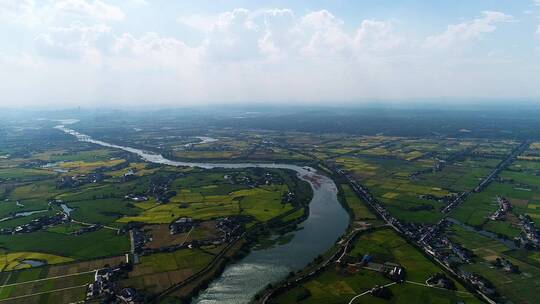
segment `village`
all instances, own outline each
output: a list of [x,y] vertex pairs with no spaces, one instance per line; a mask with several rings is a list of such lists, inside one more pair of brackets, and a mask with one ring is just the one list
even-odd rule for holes
[[[480,294],[490,301],[498,295],[492,284],[488,280],[477,274],[462,271],[459,267],[462,263],[470,263],[470,253],[466,251],[458,244],[452,242],[446,238],[440,238],[445,226],[449,224],[443,219],[436,225],[417,225],[408,223],[406,224],[402,223],[390,214],[381,204],[376,201],[368,191],[357,183],[352,177],[342,170],[337,172],[344,175],[348,180],[355,192],[367,202],[393,229],[404,236],[450,272],[477,289]],[[454,206],[457,204],[453,203],[450,205]]]

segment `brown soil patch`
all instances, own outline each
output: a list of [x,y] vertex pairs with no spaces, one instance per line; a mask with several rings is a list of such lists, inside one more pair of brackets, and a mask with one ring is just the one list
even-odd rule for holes
[[105,265],[113,266],[118,265],[122,262],[125,262],[125,256],[116,256],[118,257],[113,257],[95,260],[90,261],[86,261],[61,265],[54,266],[50,266],[47,276],[49,277],[54,276],[58,276],[83,272],[94,270],[105,267]]
[[188,236],[188,232],[171,235],[169,229],[169,225],[165,224],[159,225],[148,225],[143,227],[143,231],[152,236],[152,241],[145,244],[145,247],[153,249],[169,246],[177,245],[197,239],[201,239],[210,238],[216,235],[216,221],[206,221],[197,225]]
[[508,200],[510,201],[512,205],[523,207],[527,207],[529,200],[519,199],[514,199],[512,198]]

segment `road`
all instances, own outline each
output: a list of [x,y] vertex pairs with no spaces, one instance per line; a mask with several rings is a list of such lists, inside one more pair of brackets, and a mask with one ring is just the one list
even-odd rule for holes
[[[531,142],[525,141],[511,151],[511,153],[501,161],[493,171],[484,178],[480,182],[472,191],[463,192],[453,201],[442,210],[445,215],[442,220],[430,228],[428,232],[419,239],[412,239],[412,241],[442,267],[447,270],[455,276],[461,278],[454,270],[448,267],[437,258],[425,250],[424,241],[430,239],[434,231],[436,231],[440,228],[448,214],[471,194],[474,192],[480,192],[507,166],[519,155],[528,148]],[[377,200],[373,198],[366,188],[359,185],[353,177],[340,170],[342,175],[346,177],[350,185],[355,192],[363,201],[368,203],[383,220],[387,223],[399,234],[408,240],[408,237],[391,221],[392,217],[383,206],[379,208]],[[494,301],[482,292],[478,290],[477,293],[489,303],[495,303]],[[399,220],[395,223],[399,226]]]
[[[463,291],[455,291],[443,288],[442,287],[432,286],[425,284],[412,281],[405,281],[405,283],[409,283],[412,284],[429,288],[440,289],[440,290],[449,291],[457,293],[467,294],[473,296],[473,294],[469,292]],[[357,295],[350,300],[348,304],[351,304],[358,298],[367,294],[371,293],[373,289],[367,291]],[[398,283],[397,282],[393,282],[386,285],[384,285],[384,287],[388,287]]]
[[448,214],[471,194],[474,192],[480,192],[484,188],[508,165],[513,161],[513,159],[525,151],[529,147],[530,142],[526,141],[521,143],[518,147],[514,148],[510,154],[498,164],[496,168],[487,176],[471,191],[464,192],[462,193],[448,205],[442,210],[443,213]]
[[[79,221],[71,219],[71,222],[87,226],[90,226],[95,225],[95,224]],[[112,230],[117,231],[117,232],[121,230],[120,229],[113,227],[109,226],[105,226],[105,225],[101,227]]]
[[[448,291],[452,291],[450,290],[445,288],[434,286],[433,286],[426,284],[407,280],[406,283],[408,283],[420,286],[426,287],[443,290]],[[458,293],[473,295],[472,293],[465,291],[461,291],[453,290],[453,292]]]
[[194,226],[192,226],[190,230],[181,244],[182,245],[184,245],[187,241],[191,233],[194,229]]
[[[410,238],[402,231],[396,225],[400,226],[400,223],[389,214],[386,209],[379,204],[376,199],[373,198],[368,189],[360,185],[352,176],[341,170],[337,170],[337,173],[345,177],[355,193],[375,211],[380,218],[381,218],[399,234],[403,236],[406,240]],[[463,192],[453,201],[442,210],[443,214],[447,214],[457,206],[468,196],[472,193],[481,191],[507,166],[519,155],[528,148],[531,142],[525,141],[511,151],[511,153],[500,162],[495,169],[491,172],[471,191]],[[433,232],[438,230],[443,223],[447,215],[445,215],[442,220],[438,222],[435,226],[431,227],[428,232],[419,239],[411,239],[423,252],[431,257],[442,267],[447,270],[455,276],[459,278],[461,277],[452,269],[447,266],[429,252],[425,250],[424,241],[432,237]],[[494,301],[486,295],[480,291],[476,292],[490,303],[494,303]]]
[[340,263],[342,258],[346,255],[348,249],[349,243],[350,245],[351,240],[353,240],[356,234],[360,231],[365,230],[365,229],[360,228],[356,228],[351,232],[349,237],[348,238],[345,242],[345,246],[342,246],[342,248],[343,252],[340,256],[336,261],[338,263]]
[[[363,293],[357,295],[350,300],[348,304],[352,304],[356,299],[367,294],[370,294],[373,290],[373,288]],[[385,288],[393,285],[397,284],[397,282],[394,282],[381,286]]]

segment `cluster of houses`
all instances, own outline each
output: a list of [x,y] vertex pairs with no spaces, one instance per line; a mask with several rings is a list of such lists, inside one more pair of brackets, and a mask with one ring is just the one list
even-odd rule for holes
[[143,195],[131,194],[127,194],[129,195],[125,195],[124,198],[126,200],[130,200],[136,202],[141,202],[148,201],[149,199],[147,196]]
[[[54,199],[48,200],[48,207],[47,209],[32,211],[25,211],[13,214],[3,219],[0,219],[0,221],[10,220],[16,218],[22,217],[53,210],[53,205],[60,206],[63,210],[53,215],[47,215],[36,218],[25,224],[14,227],[0,228],[0,234],[6,235],[7,234],[18,234],[29,233],[66,223],[70,221],[70,213],[73,209],[69,208],[62,200]],[[25,205],[18,200],[16,202],[17,207],[24,207]],[[4,200],[9,202],[9,199]]]
[[169,227],[170,233],[171,235],[190,231],[195,225],[195,221],[192,218],[188,217],[182,217],[178,219],[177,219],[170,224]]
[[444,229],[451,223],[443,219],[435,225],[429,225],[420,229],[421,233],[419,238],[410,239],[419,246],[423,251],[429,255],[435,260],[442,264],[448,270],[475,289],[490,302],[493,302],[493,299],[499,296],[494,286],[488,280],[477,274],[463,271],[459,265],[472,263],[472,253],[457,243],[453,242],[444,235]]
[[12,229],[7,227],[4,233],[8,233],[10,229],[12,234],[18,234],[29,233],[33,232],[49,227],[59,225],[64,223],[69,222],[69,217],[66,213],[60,212],[54,215],[50,216],[45,216],[34,219],[28,223],[23,225],[17,226]]
[[[142,255],[152,254],[159,252],[171,252],[185,248],[198,248],[204,246],[215,245],[219,245],[230,242],[235,238],[239,237],[244,231],[244,225],[249,219],[248,217],[240,216],[223,217],[216,220],[216,229],[218,232],[213,237],[204,239],[196,239],[184,242],[180,244],[157,248],[149,248],[144,246],[152,237],[136,228],[132,228],[130,231],[134,246],[133,251]],[[189,232],[193,228],[200,222],[189,217],[181,217],[172,222],[169,226],[169,230],[170,234],[176,234]]]
[[433,172],[437,172],[442,171],[442,170],[445,166],[447,163],[447,161],[442,159],[436,158],[436,160],[433,166]]
[[94,224],[92,225],[83,227],[76,231],[71,234],[78,235],[80,235],[88,233],[94,232],[104,227],[100,224]]
[[493,266],[500,268],[509,273],[518,273],[519,271],[519,267],[516,265],[515,265],[508,260],[504,258],[501,258],[497,257],[495,261],[492,262]]
[[431,255],[447,267],[452,268],[462,264],[468,264],[472,263],[472,253],[464,248],[459,244],[452,241],[442,233],[444,228],[446,227],[446,222],[434,229],[424,229],[429,231],[422,235],[421,244],[424,251]]
[[203,146],[199,146],[197,145],[201,143],[189,143],[182,146],[176,147],[175,150],[180,151],[184,150],[185,151],[207,151],[218,152],[231,151],[235,151],[235,149],[231,146],[225,144],[217,145]]
[[[407,239],[415,244],[427,254],[440,263],[457,276],[477,289],[480,294],[491,300],[499,295],[491,283],[479,275],[462,271],[459,267],[460,264],[470,262],[470,257],[466,251],[460,246],[451,242],[446,238],[442,238],[442,232],[448,223],[443,219],[434,225],[418,225],[411,223],[403,223],[392,216],[369,192],[369,191],[357,183],[353,177],[340,168],[337,172],[347,178],[353,190],[379,214],[392,228],[406,237]],[[526,223],[527,236],[538,241],[536,229],[533,230],[534,224],[530,221],[522,220],[522,225]],[[455,199],[445,210],[450,210],[468,195],[465,192],[458,195]]]
[[20,165],[21,168],[45,168],[50,167],[55,164],[54,163],[50,163],[46,161],[38,159],[32,159],[34,160],[30,160]]
[[132,180],[136,178],[135,171],[133,169],[129,169],[127,172],[122,175],[122,180],[124,181],[128,181]]
[[243,185],[250,187],[255,187],[263,185],[270,185],[275,184],[279,185],[283,184],[282,178],[278,175],[270,172],[266,172],[262,176],[255,178],[248,176],[237,174],[228,174],[224,175],[224,179],[228,181],[232,184]]
[[402,282],[404,281],[406,276],[406,272],[404,268],[403,267],[399,265],[394,263],[387,262],[383,264],[383,268],[382,270],[386,277],[396,282]]
[[540,230],[535,227],[535,224],[528,215],[519,214],[520,225],[522,230],[522,234],[516,239],[525,247],[534,248],[540,248]]
[[178,175],[172,174],[168,176],[162,176],[160,175],[152,177],[149,188],[147,191],[147,194],[154,197],[158,203],[168,203],[171,197],[176,195],[175,191],[170,190],[170,185]]
[[224,243],[229,242],[233,238],[240,235],[244,231],[243,227],[244,227],[243,223],[247,220],[241,216],[229,216],[231,217],[226,217],[219,219],[216,225],[217,230],[221,232],[222,234],[221,238],[221,242]]
[[498,196],[496,199],[499,206],[499,207],[489,218],[492,220],[503,220],[506,215],[506,214],[512,210],[512,206],[510,202],[510,201],[503,197]]
[[457,289],[453,281],[447,277],[444,273],[437,273],[432,275],[427,279],[425,283],[429,286],[443,288],[453,290]]
[[282,195],[282,202],[285,203],[291,203],[295,201],[296,195],[295,196],[294,192],[288,191]]
[[[468,264],[472,263],[472,257],[471,253],[460,245],[454,242],[450,241],[447,237],[443,237],[442,239],[443,243],[448,245],[454,255],[458,257],[460,259],[461,263]],[[445,264],[449,265],[448,263]]]
[[87,301],[101,298],[103,303],[114,303],[135,304],[142,303],[142,299],[133,288],[118,288],[115,283],[116,278],[130,266],[127,264],[123,264],[114,268],[108,267],[96,270],[94,277],[94,281],[88,285],[86,296]]
[[421,199],[429,200],[441,203],[443,203],[447,204],[454,200],[454,195],[452,194],[447,195],[440,197],[435,195],[429,194],[422,194],[417,196]]
[[144,251],[144,247],[146,243],[151,241],[152,240],[152,236],[148,234],[143,231],[138,227],[131,227],[131,229],[129,229],[129,233],[131,241],[131,253],[134,254],[134,260],[138,261],[138,253],[142,253]]
[[[434,160],[433,166],[430,168],[423,169],[416,171],[415,171],[409,175],[409,178],[415,179],[416,177],[420,175],[429,173],[442,171],[442,170],[447,164],[450,159],[448,161],[437,157],[435,157]],[[428,155],[424,155],[424,157],[426,156]]]
[[58,189],[75,188],[79,187],[86,184],[93,183],[97,183],[102,181],[107,177],[101,173],[91,173],[89,174],[83,174],[71,176],[61,176],[56,182],[56,186]]
[[388,278],[396,282],[403,282],[406,277],[406,272],[405,268],[400,265],[393,263],[389,262],[385,262],[384,264],[373,262],[370,254],[367,253],[361,257],[355,257],[347,254],[343,256],[338,260],[342,267],[344,271],[350,274],[355,273],[361,268],[365,268],[373,271],[377,271],[383,274]]
[[477,274],[461,271],[457,274],[464,280],[474,287],[484,295],[491,299],[493,298],[497,298],[498,296],[497,292],[495,288],[492,283],[483,277]]

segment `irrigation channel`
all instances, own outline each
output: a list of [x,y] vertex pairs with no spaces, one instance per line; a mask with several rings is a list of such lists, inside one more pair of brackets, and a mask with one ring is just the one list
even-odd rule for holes
[[80,141],[92,143],[111,148],[119,149],[139,155],[143,159],[148,162],[174,166],[196,167],[205,169],[220,168],[234,169],[259,167],[261,168],[286,169],[295,171],[300,179],[309,183],[313,190],[313,197],[310,203],[309,214],[308,218],[299,225],[299,229],[293,232],[293,237],[289,242],[258,250],[253,250],[244,258],[226,267],[223,273],[211,283],[209,287],[193,299],[193,303],[204,304],[218,303],[231,304],[249,303],[255,294],[265,288],[268,284],[276,282],[286,277],[289,272],[300,270],[319,255],[328,250],[345,231],[348,224],[349,218],[347,213],[338,202],[336,184],[329,178],[320,174],[313,168],[288,164],[266,163],[217,163],[173,161],[165,158],[161,155],[130,147],[116,145],[95,139],[89,136],[68,128],[63,125],[55,126],[55,128],[74,136]]

